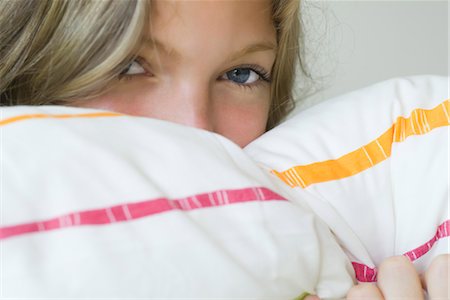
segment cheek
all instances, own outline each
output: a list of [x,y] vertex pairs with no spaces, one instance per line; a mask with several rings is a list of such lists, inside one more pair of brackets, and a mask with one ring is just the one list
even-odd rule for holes
[[155,99],[155,96],[150,95],[148,88],[144,85],[130,83],[123,85],[118,84],[111,89],[100,96],[91,99],[81,100],[75,103],[75,106],[84,107],[95,108],[118,112],[120,113],[138,116],[142,115],[143,104],[145,106],[153,105],[150,99]]
[[[200,102],[194,94],[188,97],[182,91],[178,91],[176,86],[171,85],[169,90],[162,85],[147,82],[143,84],[136,80],[136,83],[132,82],[122,85],[117,85],[111,90],[96,98],[76,102],[73,106],[96,108],[137,116],[141,116],[165,120],[190,126],[195,126],[195,124],[190,125],[185,119],[190,116],[185,115],[193,112],[198,113],[198,119],[209,125],[205,129],[210,130],[222,135],[243,147],[265,132],[270,105],[270,86],[264,86],[251,89],[239,87],[232,85],[219,83],[211,89],[211,94]],[[206,111],[206,115],[201,114]]]
[[262,93],[257,96],[249,97],[242,99],[238,103],[236,98],[231,98],[233,101],[227,101],[223,104],[216,107],[219,110],[214,112],[216,126],[214,131],[230,139],[242,147],[243,147],[264,133],[266,128],[270,106],[270,97],[269,93]]

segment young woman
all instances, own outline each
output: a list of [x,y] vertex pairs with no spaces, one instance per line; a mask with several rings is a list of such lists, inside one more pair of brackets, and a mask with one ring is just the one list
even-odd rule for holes
[[0,82],[1,101],[3,105],[32,105],[55,104],[103,108],[130,114],[168,120],[217,132],[243,146],[276,124],[293,106],[291,93],[299,47],[298,1],[137,1],[2,1],[1,53]]
[[[293,107],[292,91],[296,65],[302,62],[299,43],[300,29],[298,16],[299,0],[208,1],[84,0],[73,1],[69,0],[0,0],[0,99],[2,105],[63,105],[106,109],[127,114],[161,119],[201,128],[221,134],[243,147],[279,122]],[[386,261],[380,268],[379,285],[360,285],[350,291],[349,299],[379,299],[397,297],[423,298],[421,283],[410,262],[400,258],[394,258]],[[448,264],[448,256],[433,264],[425,281],[432,297],[442,295],[446,286],[436,273]]]

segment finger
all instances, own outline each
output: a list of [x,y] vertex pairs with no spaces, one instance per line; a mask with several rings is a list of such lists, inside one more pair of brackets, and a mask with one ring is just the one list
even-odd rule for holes
[[357,285],[352,287],[349,291],[347,295],[347,300],[382,300],[384,299],[382,294],[378,287],[375,284],[371,283],[361,283]]
[[428,290],[427,283],[425,278],[425,274],[420,274],[419,276],[422,287],[422,289],[426,291]]
[[430,299],[449,299],[450,297],[449,285],[450,275],[450,254],[444,254],[438,256],[434,258],[430,266],[426,272],[424,277],[427,288],[428,294]]
[[414,267],[407,257],[401,256],[395,256],[385,260],[379,267],[378,276],[378,285],[382,293],[386,300],[395,299],[423,300],[424,297],[419,277]]

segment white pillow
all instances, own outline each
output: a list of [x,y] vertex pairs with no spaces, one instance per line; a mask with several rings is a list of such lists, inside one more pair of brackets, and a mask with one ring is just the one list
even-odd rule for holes
[[307,201],[316,213],[328,224],[351,259],[359,281],[376,281],[376,267],[383,259],[395,255],[407,255],[421,272],[429,265],[432,258],[441,253],[449,253],[450,245],[448,237],[450,231],[449,198],[449,124],[450,120],[449,89],[449,78],[432,76],[415,76],[417,77],[393,79],[332,99],[301,112],[247,146],[245,150],[268,172],[275,174],[294,190],[298,202]]
[[1,130],[2,189],[1,200],[2,215],[0,232],[1,246],[2,296],[18,298],[71,298],[90,297],[113,298],[239,298],[266,299],[291,299],[306,292],[316,293],[323,298],[341,298],[352,284],[353,272],[350,263],[325,225],[305,205],[298,205],[286,200],[287,194],[270,179],[240,148],[219,135],[162,121],[128,116],[88,109],[51,106],[32,107],[20,106],[2,109]]

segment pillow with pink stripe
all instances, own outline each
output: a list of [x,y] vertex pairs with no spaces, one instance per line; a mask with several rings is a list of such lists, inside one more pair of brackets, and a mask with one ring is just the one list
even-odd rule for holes
[[432,258],[441,253],[449,253],[450,245],[449,241],[450,225],[449,214],[449,125],[450,119],[449,78],[434,76],[416,76],[388,80],[330,100],[298,113],[286,122],[259,138],[245,149],[267,172],[278,178],[296,194],[297,201],[306,201],[320,218],[328,224],[350,258],[359,281],[376,281],[376,268],[385,258],[395,255],[405,255],[413,261],[420,273],[429,265]]
[[29,107],[2,108],[1,125],[1,293],[4,298],[105,298],[186,299],[217,298],[290,299],[306,293],[316,293],[323,298],[343,297],[355,278],[350,262],[327,228],[305,204],[288,201],[290,191],[266,174],[238,147],[219,135],[166,122],[96,110],[53,106]]

